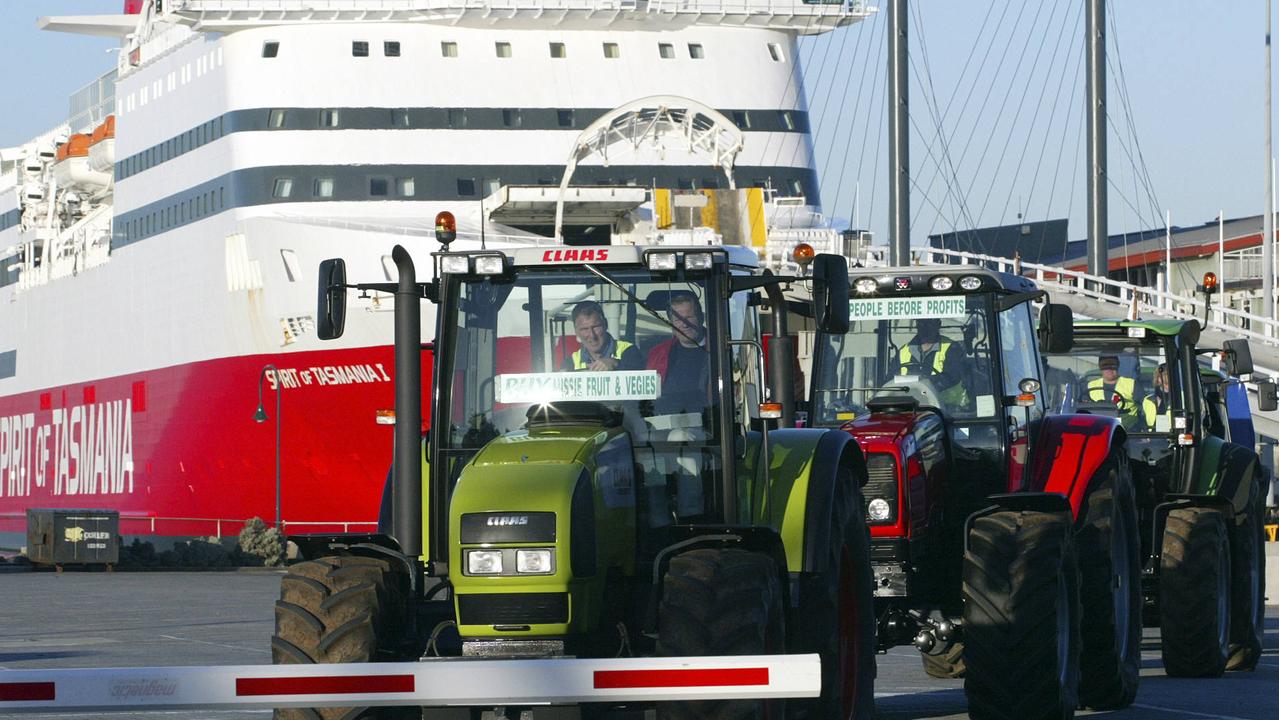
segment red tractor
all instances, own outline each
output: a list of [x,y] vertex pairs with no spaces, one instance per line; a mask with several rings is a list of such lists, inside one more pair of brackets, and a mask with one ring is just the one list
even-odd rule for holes
[[1132,703],[1137,689],[1141,634],[1140,540],[1125,430],[1115,418],[1098,415],[1049,415],[1042,383],[1045,365],[1039,352],[1067,352],[1073,340],[1070,308],[1048,303],[1040,312],[1036,331],[1034,303],[1045,296],[1029,279],[975,268],[938,266],[855,270],[850,277],[851,327],[846,334],[818,334],[813,357],[811,412],[814,424],[841,428],[858,439],[871,478],[862,491],[872,543],[880,649],[912,643],[923,652],[925,670],[937,677],[964,677],[970,713],[975,718],[1069,718],[1078,706],[1107,710]]

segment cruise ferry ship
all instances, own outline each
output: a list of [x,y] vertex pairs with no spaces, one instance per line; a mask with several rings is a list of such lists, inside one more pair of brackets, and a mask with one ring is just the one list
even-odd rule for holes
[[[373,524],[391,451],[392,428],[377,422],[378,411],[393,406],[392,298],[375,295],[354,301],[342,341],[322,344],[314,334],[316,267],[324,257],[345,257],[352,280],[393,280],[390,248],[401,243],[428,269],[436,212],[454,212],[462,242],[538,243],[556,235],[555,208],[565,181],[562,238],[583,245],[649,240],[681,231],[773,250],[800,239],[834,242],[820,211],[797,39],[855,23],[872,11],[855,0],[127,0],[120,15],[43,18],[47,30],[119,36],[122,45],[115,66],[73,96],[68,121],[34,139],[0,139],[0,533],[22,532],[27,508],[106,508],[120,511],[123,534],[235,534],[246,518],[282,516],[289,532],[367,528]],[[715,207],[742,219],[694,230]],[[424,307],[424,338],[433,336],[433,315]],[[268,421],[254,422],[260,401]]]

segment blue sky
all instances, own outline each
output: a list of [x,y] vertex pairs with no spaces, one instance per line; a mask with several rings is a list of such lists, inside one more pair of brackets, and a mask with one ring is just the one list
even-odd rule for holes
[[[1082,0],[914,0],[911,22],[912,70],[912,238],[918,244],[930,232],[1019,221],[1069,217],[1072,238],[1084,236],[1085,208],[1082,135]],[[1176,225],[1189,226],[1212,220],[1223,209],[1228,218],[1262,212],[1265,0],[1207,3],[1189,0],[1110,0],[1110,57],[1110,229],[1117,233],[1162,224],[1165,209]],[[854,198],[861,197],[856,216],[883,241],[887,224],[887,148],[883,117],[883,15],[867,23],[804,42],[801,51],[825,209],[840,226],[854,217]],[[116,13],[124,0],[6,0],[0,4],[0,47],[12,64],[0,92],[0,145],[18,144],[65,119],[69,94],[112,66],[112,40],[37,31],[35,21],[41,15]],[[941,116],[949,161],[943,161],[935,117]],[[963,189],[964,202],[945,190],[948,185]],[[937,173],[938,163],[953,170]]]

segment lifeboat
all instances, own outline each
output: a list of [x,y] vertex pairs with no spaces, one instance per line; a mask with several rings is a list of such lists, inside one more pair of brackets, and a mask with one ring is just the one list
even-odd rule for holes
[[86,134],[72,134],[67,142],[58,147],[53,168],[54,178],[61,189],[76,189],[91,193],[104,189],[110,185],[111,177],[109,173],[92,170],[89,163],[89,148],[92,136]]
[[95,128],[90,137],[89,151],[88,153],[90,170],[112,174],[115,160],[114,146],[115,142],[115,122],[114,115],[109,115],[104,122]]

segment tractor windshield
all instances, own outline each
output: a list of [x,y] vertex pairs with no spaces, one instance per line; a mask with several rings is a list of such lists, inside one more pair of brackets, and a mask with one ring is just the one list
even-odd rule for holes
[[984,295],[857,299],[850,300],[852,322],[848,334],[822,337],[825,347],[818,349],[814,409],[819,424],[836,424],[862,415],[870,398],[897,394],[913,396],[921,406],[939,407],[948,418],[969,419],[995,417],[997,406],[991,367],[988,315],[989,298]]
[[1134,338],[1085,338],[1077,335],[1071,353],[1046,356],[1048,368],[1045,386],[1051,413],[1093,412],[1117,417],[1129,433],[1171,434],[1174,430],[1174,416],[1181,413],[1184,406],[1180,383],[1176,382],[1179,369],[1176,363],[1167,364],[1163,342],[1148,342]]
[[[601,266],[599,274],[583,269],[523,269],[503,276],[460,278],[448,284],[450,296],[441,309],[453,319],[441,321],[441,332],[452,336],[439,344],[450,351],[437,357],[441,400],[446,403],[448,422],[436,422],[441,450],[452,460],[464,460],[498,436],[527,433],[540,413],[566,413],[585,422],[625,428],[640,466],[664,476],[674,472],[697,475],[704,484],[722,472],[720,393],[719,353],[723,346],[707,340],[716,337],[717,324],[739,322],[744,313],[732,312],[724,319],[707,297],[715,297],[717,279],[685,277],[628,266]],[[701,496],[682,498],[674,516],[698,515]]]

